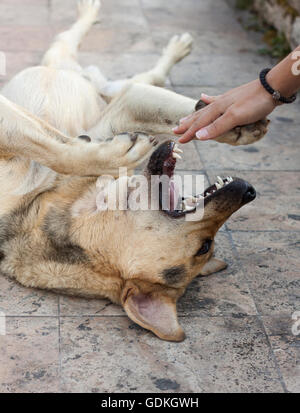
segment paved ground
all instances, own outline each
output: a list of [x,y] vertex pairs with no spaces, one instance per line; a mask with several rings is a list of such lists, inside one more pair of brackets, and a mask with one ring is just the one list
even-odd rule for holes
[[[116,391],[191,392],[287,392],[300,392],[300,340],[291,332],[293,312],[300,311],[300,182],[299,103],[281,108],[272,116],[270,132],[263,141],[250,147],[234,148],[214,143],[188,144],[185,148],[185,158],[180,169],[204,172],[212,182],[217,174],[231,174],[246,178],[258,189],[257,201],[235,214],[219,234],[217,250],[229,263],[228,269],[218,274],[195,281],[179,304],[181,322],[187,333],[187,339],[181,344],[163,342],[132,323],[119,308],[105,301],[74,299],[40,291],[26,289],[0,276],[0,309],[7,314],[7,336],[0,336],[0,392],[7,392],[112,392]],[[189,30],[195,38],[194,53],[178,65],[171,74],[170,86],[177,91],[198,98],[201,92],[217,93],[255,77],[261,68],[268,66],[268,59],[257,55],[257,41],[241,28],[232,11],[223,0],[113,0],[103,0],[101,25],[96,25],[83,46],[80,62],[86,65],[96,63],[111,77],[124,77],[149,68],[156,60],[160,50],[172,34]],[[42,54],[55,33],[68,26],[75,16],[75,0],[0,0],[0,49],[7,54],[8,76],[0,78],[2,83],[23,67],[39,63]]]

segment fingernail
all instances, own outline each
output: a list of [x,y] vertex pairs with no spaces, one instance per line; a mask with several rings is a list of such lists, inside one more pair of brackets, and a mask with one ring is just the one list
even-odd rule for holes
[[208,130],[205,128],[203,128],[196,132],[196,138],[200,140],[204,140],[208,138],[209,137]]
[[202,92],[201,97],[205,98],[209,98],[210,97],[206,94],[203,93]]
[[178,130],[180,128],[177,126],[173,128],[172,127],[172,131],[174,131],[174,132]]

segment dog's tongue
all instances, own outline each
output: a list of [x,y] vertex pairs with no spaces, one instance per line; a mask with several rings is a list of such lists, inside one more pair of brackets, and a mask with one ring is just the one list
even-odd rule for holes
[[176,159],[171,155],[164,161],[163,168],[163,173],[164,175],[168,175],[171,178],[174,172],[175,167],[176,163]]

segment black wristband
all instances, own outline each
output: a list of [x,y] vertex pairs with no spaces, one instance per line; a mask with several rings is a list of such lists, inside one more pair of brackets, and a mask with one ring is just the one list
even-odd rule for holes
[[281,95],[282,94],[278,91],[273,89],[269,84],[266,79],[266,75],[268,74],[271,69],[270,68],[266,68],[261,71],[259,77],[262,85],[268,93],[270,93],[275,101],[277,101],[288,104],[293,103],[296,99],[296,94],[293,95],[287,98]]

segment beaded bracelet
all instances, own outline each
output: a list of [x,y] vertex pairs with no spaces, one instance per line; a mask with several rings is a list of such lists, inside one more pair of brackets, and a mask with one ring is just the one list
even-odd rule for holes
[[268,93],[270,93],[275,101],[281,102],[286,104],[293,103],[296,99],[296,94],[293,95],[287,98],[281,95],[282,94],[278,91],[273,89],[269,84],[266,79],[266,75],[268,74],[271,69],[270,68],[266,68],[261,71],[259,77],[262,85]]

